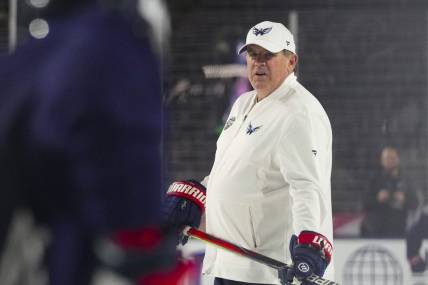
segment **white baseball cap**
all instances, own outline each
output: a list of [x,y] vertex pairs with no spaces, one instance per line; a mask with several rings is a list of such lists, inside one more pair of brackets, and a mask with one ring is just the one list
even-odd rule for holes
[[296,49],[294,39],[291,33],[283,24],[275,22],[268,21],[264,21],[259,23],[251,28],[250,29],[247,35],[245,45],[239,49],[238,54],[240,54],[246,51],[248,45],[253,44],[258,45],[269,51],[273,53],[279,52],[283,50],[287,50],[293,53],[296,53]]

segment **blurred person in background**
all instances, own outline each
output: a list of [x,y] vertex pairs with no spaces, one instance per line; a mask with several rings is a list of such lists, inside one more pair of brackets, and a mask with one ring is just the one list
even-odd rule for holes
[[405,235],[409,211],[414,210],[418,207],[418,197],[417,192],[412,184],[409,180],[403,173],[400,167],[400,159],[398,150],[394,147],[390,146],[386,146],[381,150],[380,161],[381,169],[375,173],[374,177],[370,181],[368,190],[364,193],[363,204],[366,215],[361,226],[361,233],[362,237],[379,238],[403,238]]
[[406,235],[406,252],[408,261],[412,272],[417,273],[423,272],[427,269],[427,264],[428,250],[425,254],[425,256],[421,256],[420,252],[423,240],[428,238],[428,205],[424,206],[418,218],[410,227]]
[[[30,39],[18,47],[12,55],[0,58],[0,186],[2,198],[1,233],[3,243],[14,211],[22,206],[31,209],[36,223],[49,229],[50,237],[45,260],[50,285],[89,285],[100,259],[94,254],[94,243],[100,239],[105,240],[131,259],[103,261],[142,284],[176,284],[185,270],[176,266],[175,241],[160,228],[161,172],[161,136],[162,124],[161,101],[161,83],[159,63],[159,41],[163,36],[158,28],[168,26],[168,20],[154,10],[144,11],[144,2],[130,1],[52,0],[42,13],[49,26],[48,34],[43,39]],[[160,22],[154,23],[142,18],[141,14],[150,14]],[[176,272],[168,276],[167,270]]]

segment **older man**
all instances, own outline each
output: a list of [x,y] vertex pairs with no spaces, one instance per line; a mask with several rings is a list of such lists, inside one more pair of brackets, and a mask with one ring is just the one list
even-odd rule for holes
[[[202,182],[206,187],[206,228],[207,232],[276,259],[294,263],[294,274],[299,280],[313,273],[332,279],[334,275],[332,261],[332,219],[330,182],[332,159],[332,136],[330,122],[323,108],[316,98],[297,81],[294,72],[297,62],[295,43],[291,32],[281,23],[264,21],[251,28],[247,34],[246,43],[238,53],[246,53],[248,76],[254,90],[240,96],[233,106],[223,131],[218,139],[215,160],[211,172]],[[215,285],[250,284],[279,284],[276,272],[264,265],[223,250],[209,247],[206,252],[203,269],[204,274],[215,275]],[[193,211],[189,210],[187,223],[198,226],[197,219],[202,212],[196,206]],[[184,217],[179,211],[175,211],[176,219]],[[200,191],[204,192],[203,186],[198,184]],[[189,182],[193,188],[196,183]]]

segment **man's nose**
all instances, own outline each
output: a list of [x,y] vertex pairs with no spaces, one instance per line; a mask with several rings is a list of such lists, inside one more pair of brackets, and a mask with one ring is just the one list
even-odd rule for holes
[[254,57],[254,62],[257,64],[265,64],[266,62],[266,57],[263,55],[256,55],[258,56]]
[[256,66],[265,66],[266,64],[266,60],[255,60],[254,63]]

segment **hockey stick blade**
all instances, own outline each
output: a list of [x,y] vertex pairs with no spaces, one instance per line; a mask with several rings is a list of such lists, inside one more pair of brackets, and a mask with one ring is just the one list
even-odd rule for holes
[[[207,233],[188,226],[186,226],[183,231],[183,234],[200,240],[211,245],[214,245],[234,253],[251,259],[255,261],[266,265],[274,269],[281,271],[287,270],[293,268],[287,264],[258,253],[243,247],[234,244],[228,241],[219,238]],[[321,285],[339,285],[338,283],[321,277],[315,274],[313,274],[308,277],[304,279],[312,284]]]

